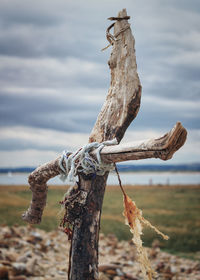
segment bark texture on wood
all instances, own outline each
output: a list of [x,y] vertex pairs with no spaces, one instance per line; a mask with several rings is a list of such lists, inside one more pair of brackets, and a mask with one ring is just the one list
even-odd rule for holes
[[46,204],[46,201],[48,188],[47,184],[46,184],[48,180],[60,174],[59,162],[60,158],[59,156],[58,158],[39,167],[29,175],[28,181],[30,185],[30,188],[32,192],[32,200],[28,210],[22,215],[22,219],[32,224],[39,224],[41,221],[44,208]]
[[[69,274],[69,280],[81,280],[86,279],[91,280],[98,279],[98,248],[99,232],[99,228],[101,213],[102,206],[104,194],[108,172],[103,176],[97,176],[92,180],[87,180],[80,175],[80,185],[81,191],[85,191],[87,194],[87,198],[85,202],[82,206],[82,210],[78,217],[74,221],[74,227],[71,247],[71,261],[70,259],[71,266]],[[72,210],[76,212],[76,207]]]
[[[102,149],[101,154],[101,158],[103,162],[108,163],[118,162],[130,160],[136,160],[148,158],[159,158],[163,160],[167,160],[171,158],[176,151],[183,145],[186,139],[187,132],[180,122],[178,122],[171,131],[167,133],[163,136],[159,138],[146,140],[147,141],[133,142],[110,146],[106,146]],[[37,224],[41,222],[42,213],[46,203],[47,189],[47,181],[52,178],[58,175],[61,171],[59,166],[60,157],[37,168],[34,172],[30,173],[29,180],[30,187],[33,192],[32,201],[30,206],[26,213],[21,216],[26,221],[33,224]],[[74,200],[74,198],[68,198],[71,208],[73,200],[73,205],[78,206],[74,204],[76,203],[83,204],[83,197],[87,197],[89,190],[92,190],[94,184],[98,184],[101,180],[101,176],[97,176],[98,180],[97,179],[81,181],[79,189],[77,189],[77,200]],[[90,154],[95,157],[96,155],[96,149]],[[83,175],[82,175],[85,179],[87,178]],[[107,175],[104,177],[103,181],[104,180]],[[98,194],[97,196],[98,200],[99,198]],[[81,199],[82,203],[79,203]],[[99,193],[98,186],[97,188]]]
[[[112,19],[117,20],[114,24],[114,36],[110,36],[113,47],[110,59],[108,63],[111,70],[111,83],[107,98],[99,115],[95,125],[90,135],[89,142],[100,142],[116,138],[120,142],[127,128],[131,122],[136,116],[139,110],[141,93],[141,85],[138,77],[134,46],[134,41],[128,21],[126,10],[122,10],[117,17]],[[97,176],[94,178],[83,174],[79,174],[78,188],[74,188],[69,194],[65,202],[65,206],[67,210],[67,219],[73,227],[70,262],[69,276],[69,280],[91,280],[98,279],[98,245],[100,221],[102,205],[108,172],[103,176]],[[150,157],[159,157],[165,160],[171,157],[175,151],[183,145],[186,137],[186,132],[179,122],[173,130],[161,138],[142,143],[136,146],[127,146],[121,145],[113,147],[106,147],[101,151],[102,159],[106,162],[115,162],[132,159],[140,159]],[[27,212],[23,215],[23,219],[31,223],[40,223],[42,214],[46,201],[47,187],[46,183],[49,179],[58,175],[61,171],[59,166],[60,156],[57,159],[38,168],[29,177],[29,181],[33,195],[31,204]]]
[[[131,33],[127,19],[123,19],[114,23],[114,34],[116,40],[113,44],[113,48],[110,59],[108,63],[111,70],[111,83],[107,98],[99,115],[96,123],[90,135],[89,142],[100,142],[116,138],[120,142],[127,128],[131,122],[136,116],[140,105],[141,87],[136,68],[136,62],[134,46],[134,39]],[[90,280],[98,279],[98,245],[100,221],[103,198],[108,172],[103,176],[98,176],[94,182],[85,180],[80,174],[80,186],[88,190],[88,197],[84,213],[90,212],[88,220],[86,213],[79,217],[80,223],[74,225],[71,253],[71,266],[69,279],[74,280],[85,279]],[[117,16],[122,18],[127,16],[126,10],[122,10]],[[95,189],[99,189],[96,196],[92,195]],[[82,251],[86,255],[88,259],[83,256]],[[86,241],[82,233],[87,237]],[[80,260],[81,264],[79,265]]]

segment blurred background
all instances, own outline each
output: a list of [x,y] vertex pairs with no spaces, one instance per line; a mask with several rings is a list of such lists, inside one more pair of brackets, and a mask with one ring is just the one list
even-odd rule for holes
[[[107,63],[112,48],[101,51],[108,44],[105,34],[110,22],[106,18],[117,15],[119,10],[125,7],[130,18],[131,28],[136,41],[135,47],[139,75],[143,89],[140,112],[126,132],[123,142],[159,137],[171,129],[177,121],[181,121],[189,133],[186,143],[169,162],[151,159],[135,162],[127,162],[119,167],[123,185],[129,185],[127,189],[149,219],[171,236],[169,243],[162,245],[172,251],[189,253],[199,251],[199,223],[200,145],[200,2],[196,0],[170,0],[166,1],[154,0],[103,0],[99,1],[87,0],[44,0],[40,1],[20,0],[16,1],[0,0],[0,145],[1,223],[12,225],[16,222],[22,224],[20,216],[28,205],[31,195],[24,187],[8,188],[9,185],[27,185],[27,174],[22,172],[29,172],[37,166],[55,158],[65,149],[71,152],[87,143],[89,135],[106,96],[110,82],[110,73]],[[115,192],[111,186],[105,198],[102,229],[105,233],[113,232],[121,239],[129,239],[128,229],[123,229],[122,204],[121,193]],[[50,191],[48,205],[49,209],[41,227],[47,230],[55,228],[58,223],[57,213],[59,209],[58,203],[65,191],[61,186],[60,192],[53,187]],[[150,246],[154,236],[151,233],[144,235],[145,245]],[[108,185],[117,185],[116,175],[110,174]],[[63,184],[59,179],[54,179],[51,184]]]
[[[35,1],[23,0],[14,1],[1,0],[0,5],[0,167],[7,167],[36,166],[54,158],[65,149],[73,150],[87,143],[88,137],[103,103],[109,87],[110,79],[110,73],[107,63],[111,50],[101,51],[108,43],[104,33],[111,22],[106,19],[111,16],[117,16],[119,10],[126,7],[130,20],[132,30],[136,41],[136,53],[139,75],[143,89],[141,106],[139,114],[127,131],[123,141],[131,141],[156,137],[170,130],[177,121],[181,121],[188,131],[188,138],[184,147],[175,155],[170,164],[181,164],[198,163],[200,156],[200,120],[199,106],[200,102],[200,53],[199,49],[200,41],[200,1],[171,0],[167,1],[152,0],[151,4],[146,0],[141,1],[137,0],[83,1],[61,0],[55,1],[51,0]],[[136,164],[155,163],[168,164],[159,160],[146,160]]]

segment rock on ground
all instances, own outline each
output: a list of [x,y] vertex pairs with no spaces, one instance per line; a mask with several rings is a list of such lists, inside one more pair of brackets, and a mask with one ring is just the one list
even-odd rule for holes
[[[29,226],[25,227],[12,227],[2,226],[0,229],[0,279],[9,280],[49,280],[53,279],[60,280],[67,280],[67,272],[70,242],[68,240],[66,234],[59,230],[48,232]],[[138,280],[143,279],[139,265],[136,260],[136,253],[135,248],[132,242],[122,241],[119,242],[114,235],[105,236],[101,233],[100,237],[99,260],[99,280]],[[153,268],[158,274],[157,279],[170,280],[184,280],[182,279],[200,280],[200,262],[180,258],[160,251],[159,244],[155,242],[152,248],[147,249]]]

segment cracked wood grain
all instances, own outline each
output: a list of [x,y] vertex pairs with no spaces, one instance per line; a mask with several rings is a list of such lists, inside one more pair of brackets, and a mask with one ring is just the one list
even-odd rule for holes
[[112,146],[108,146],[103,148],[101,152],[101,160],[107,163],[112,162],[119,162],[131,160],[137,160],[149,158],[159,158],[163,160],[168,160],[172,158],[173,154],[183,146],[186,140],[187,132],[179,121],[173,128],[173,129],[167,133],[163,136],[156,139],[151,139],[144,141],[137,142],[133,142]]
[[[147,141],[133,142],[110,146],[106,146],[102,149],[101,154],[101,158],[103,162],[108,163],[118,162],[130,160],[138,160],[148,158],[159,158],[163,160],[169,160],[173,155],[185,142],[187,134],[186,130],[179,121],[171,131],[167,133],[163,136],[159,138],[146,140]],[[61,171],[59,166],[60,156],[58,158],[37,168],[35,171],[30,174],[29,179],[30,188],[33,192],[32,202],[29,208],[26,213],[22,216],[24,220],[30,223],[35,224],[39,224],[41,221],[43,211],[46,203],[47,191],[48,190],[47,183],[48,180],[60,174]],[[95,157],[96,149],[91,154]]]
[[[89,142],[100,142],[116,138],[120,142],[126,130],[131,122],[136,116],[139,110],[141,94],[141,87],[137,71],[137,67],[134,46],[135,42],[131,32],[130,26],[127,19],[117,20],[114,25],[114,35],[115,39],[112,45],[112,52],[108,62],[111,72],[111,82],[108,94],[105,102],[98,117],[90,136]],[[98,246],[101,211],[108,172],[103,176],[98,176],[93,180],[86,180],[80,174],[80,186],[87,190],[88,194],[88,198],[84,213],[82,217],[80,217],[81,223],[79,222],[74,228],[70,261],[71,265],[69,275],[69,280],[98,280]],[[119,12],[118,17],[121,18],[128,17],[125,9]]]
[[[141,86],[137,71],[137,66],[135,52],[135,41],[131,31],[130,25],[126,19],[121,20],[117,20],[114,25],[114,38],[112,51],[108,62],[111,72],[111,82],[107,97],[95,124],[90,136],[90,142],[95,142],[93,141],[101,142],[105,140],[109,140],[115,138],[120,142],[126,130],[139,111],[141,95]],[[119,13],[118,18],[126,18],[127,16],[126,10],[123,10]]]
[[[135,41],[131,31],[126,10],[119,11],[118,17],[112,17],[111,20],[117,20],[114,24],[114,35],[110,36],[112,45],[112,51],[108,63],[111,73],[111,82],[107,97],[98,117],[90,136],[89,142],[100,142],[116,138],[120,142],[127,128],[137,115],[140,106],[141,90],[141,86],[137,72],[137,67],[135,53]],[[103,176],[97,176],[93,179],[85,177],[84,174],[79,174],[79,179],[77,193],[84,194],[84,199],[78,199],[73,201],[73,208],[69,203],[66,207],[73,225],[72,240],[70,254],[70,264],[68,276],[68,280],[91,280],[98,279],[98,244],[101,213],[104,194],[108,173]],[[177,150],[184,144],[186,137],[186,131],[179,122],[169,133],[158,139],[150,140],[136,144],[120,144],[116,146],[104,147],[101,153],[102,160],[106,162],[117,162],[127,160],[134,160],[153,157],[166,160],[172,157],[173,153]],[[37,168],[29,177],[30,188],[33,193],[31,205],[27,211],[23,215],[23,219],[30,223],[40,223],[46,202],[47,191],[48,189],[46,184],[49,179],[59,175],[61,171],[59,167],[60,156],[58,158]]]
[[[163,160],[167,160],[171,158],[176,151],[184,144],[186,139],[187,133],[186,129],[178,122],[171,131],[167,133],[163,136],[159,138],[146,140],[147,141],[133,142],[110,146],[106,146],[102,149],[101,154],[101,158],[103,162],[108,163],[118,162],[130,160],[138,160],[148,158],[159,158]],[[58,158],[37,168],[35,171],[30,174],[29,179],[30,188],[33,192],[32,202],[29,208],[25,214],[23,214],[23,219],[28,222],[33,224],[37,224],[41,222],[42,213],[45,206],[47,193],[48,188],[46,183],[50,179],[60,174],[61,171],[59,166],[60,156]],[[95,157],[96,149],[91,154]]]

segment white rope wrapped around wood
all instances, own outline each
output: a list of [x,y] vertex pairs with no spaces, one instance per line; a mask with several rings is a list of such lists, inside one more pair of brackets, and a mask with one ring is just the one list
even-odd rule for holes
[[[100,153],[104,146],[116,145],[118,144],[117,139],[112,139],[114,140],[105,141],[101,143],[95,142],[90,143],[84,146],[80,149],[73,153],[67,152],[68,151],[63,151],[62,157],[60,159],[59,166],[61,170],[61,172],[60,179],[63,181],[67,180],[66,181],[71,184],[75,183],[75,180],[78,173],[83,173],[87,175],[93,174],[94,176],[99,175],[101,176],[105,174],[105,172],[110,171],[114,169],[114,164],[110,164],[102,162],[101,158]],[[96,150],[96,158],[92,157],[90,153],[95,150]]]

